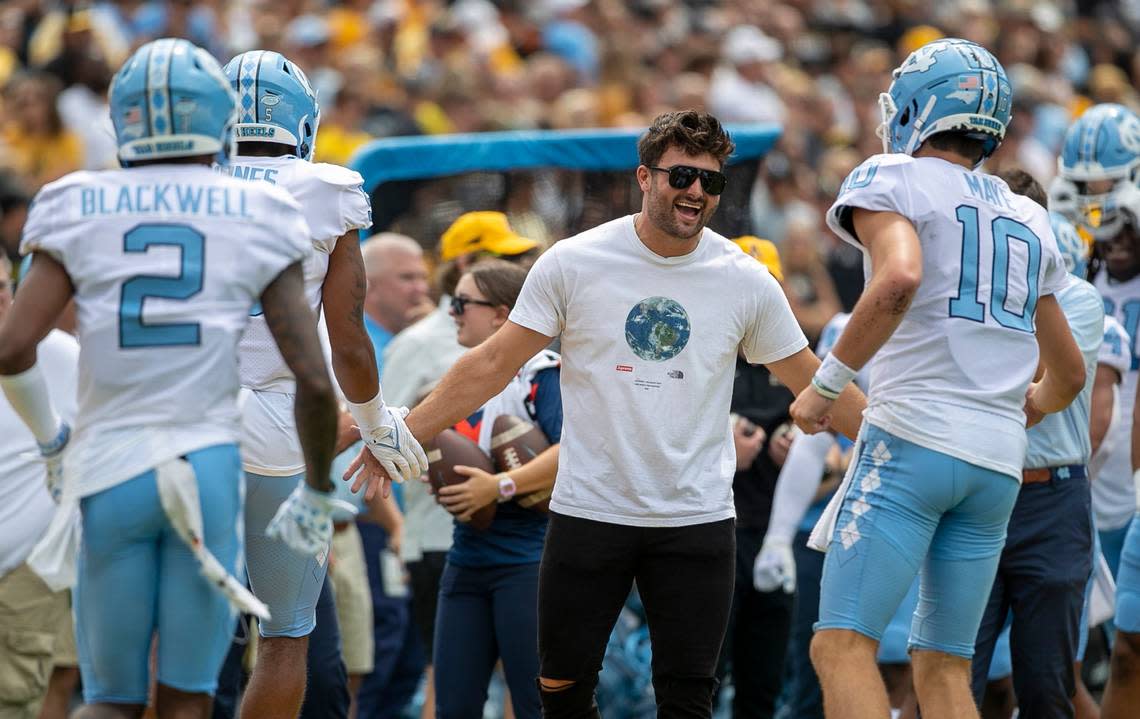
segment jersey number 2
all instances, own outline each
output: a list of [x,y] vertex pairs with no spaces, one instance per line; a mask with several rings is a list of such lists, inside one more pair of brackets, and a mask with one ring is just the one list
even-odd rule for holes
[[203,287],[204,255],[204,236],[188,225],[176,224],[142,224],[125,233],[123,249],[125,253],[147,253],[152,246],[171,246],[179,248],[180,268],[177,276],[137,275],[122,284],[119,318],[119,339],[121,348],[199,345],[201,331],[199,323],[146,323],[143,318],[143,310],[146,299],[186,300],[199,293]]
[[[993,256],[989,302],[990,314],[1004,328],[1033,333],[1033,319],[1039,295],[1038,280],[1042,252],[1040,239],[1026,225],[1007,217],[996,217],[991,224]],[[949,316],[985,323],[985,305],[978,294],[980,256],[980,228],[978,208],[961,204],[956,211],[956,216],[963,229],[959,290],[957,296],[949,300]],[[1009,294],[1011,247],[1014,240],[1025,244],[1028,260],[1025,270],[1026,296],[1020,309],[1017,313],[1005,307]]]

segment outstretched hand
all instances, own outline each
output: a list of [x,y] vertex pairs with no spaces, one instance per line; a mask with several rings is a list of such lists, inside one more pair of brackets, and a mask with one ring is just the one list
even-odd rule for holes
[[353,493],[359,493],[364,488],[364,502],[371,502],[379,491],[385,499],[390,495],[392,478],[367,446],[363,446],[346,470],[342,478],[345,481],[353,481],[350,488]]

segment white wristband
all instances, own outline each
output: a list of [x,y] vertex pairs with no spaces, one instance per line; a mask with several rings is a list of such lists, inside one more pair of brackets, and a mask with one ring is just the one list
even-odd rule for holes
[[385,406],[381,390],[378,389],[376,396],[371,400],[358,404],[346,400],[348,410],[356,422],[363,435],[381,426],[385,417]]
[[856,371],[847,366],[832,353],[828,353],[823,360],[812,379],[812,385],[818,393],[827,398],[834,400],[841,394],[843,390],[855,377]]
[[61,430],[62,420],[53,405],[45,376],[38,363],[23,372],[15,375],[0,375],[0,387],[17,414],[29,428],[40,445],[47,445],[57,438]]

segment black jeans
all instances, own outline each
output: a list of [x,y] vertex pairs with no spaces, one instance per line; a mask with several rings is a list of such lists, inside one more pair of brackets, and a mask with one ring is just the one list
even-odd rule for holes
[[699,525],[645,528],[611,524],[551,513],[540,571],[539,596],[539,634],[540,676],[550,679],[575,681],[575,686],[561,691],[541,691],[546,719],[596,719],[599,715],[593,696],[608,637],[635,580],[644,606],[653,650],[653,679],[659,719],[709,719],[717,683],[715,673],[733,597],[735,553],[734,521],[730,519]]
[[1092,532],[1090,514],[1091,492],[1089,481],[1082,477],[1022,485],[1009,522],[1006,540],[987,607],[980,626],[972,665],[974,699],[981,702],[995,642],[1010,611],[1013,617],[1010,639],[1014,686],[1022,719],[1050,719],[1075,716],[1071,698],[1076,690],[1073,669],[1086,583],[1091,571]]
[[782,688],[785,659],[792,626],[794,595],[780,590],[764,593],[757,591],[753,585],[753,566],[765,533],[765,529],[737,527],[736,532],[736,582],[731,616],[721,664],[730,659],[734,690],[732,719],[770,719],[774,715],[776,699]]

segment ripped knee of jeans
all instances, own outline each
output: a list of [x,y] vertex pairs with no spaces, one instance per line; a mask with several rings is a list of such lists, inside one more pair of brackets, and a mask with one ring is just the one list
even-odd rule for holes
[[576,679],[555,679],[540,677],[537,681],[540,692],[544,719],[596,719],[599,715],[594,693],[598,681],[596,674],[589,678],[583,677]]
[[557,692],[571,689],[577,682],[574,680],[550,679],[543,677],[539,677],[539,685],[540,691],[547,692]]

